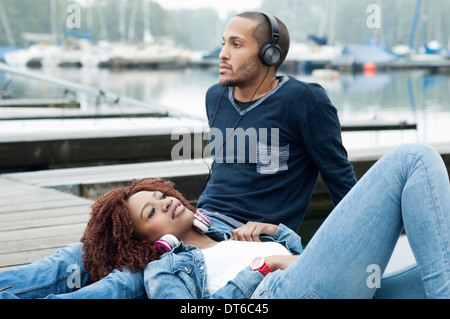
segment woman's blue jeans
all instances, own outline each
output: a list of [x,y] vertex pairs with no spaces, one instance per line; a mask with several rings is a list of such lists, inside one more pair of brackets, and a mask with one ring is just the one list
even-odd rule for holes
[[[277,271],[268,275],[253,294],[254,298],[393,298],[450,298],[450,190],[448,173],[439,154],[430,147],[416,144],[402,146],[384,156],[369,170],[332,212],[310,241],[301,256],[284,271]],[[404,228],[417,263],[416,267],[406,269],[380,281],[380,277],[387,265],[398,238]]]
[[133,273],[127,269],[121,271],[115,270],[103,279],[95,283],[91,283],[88,272],[83,266],[83,262],[82,258],[83,252],[81,243],[75,243],[67,246],[58,250],[56,254],[22,267],[5,271],[0,273],[0,289],[5,288],[11,285],[13,287],[0,293],[0,299],[18,299],[16,298],[29,299],[43,298],[52,299],[138,299],[146,296],[145,290],[143,286],[143,272]]

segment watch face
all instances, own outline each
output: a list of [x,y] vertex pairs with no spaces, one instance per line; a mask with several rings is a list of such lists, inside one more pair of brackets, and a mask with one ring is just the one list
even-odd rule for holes
[[256,257],[252,262],[251,264],[251,268],[254,270],[256,270],[260,268],[264,263],[264,258],[260,257]]

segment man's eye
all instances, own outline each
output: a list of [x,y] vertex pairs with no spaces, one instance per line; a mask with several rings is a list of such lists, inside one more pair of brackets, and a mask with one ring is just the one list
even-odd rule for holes
[[166,198],[166,194],[164,192],[161,196],[160,200],[161,198],[161,200]]

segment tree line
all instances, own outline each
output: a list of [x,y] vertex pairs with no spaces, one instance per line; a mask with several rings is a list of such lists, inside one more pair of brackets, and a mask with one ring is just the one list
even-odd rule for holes
[[[306,42],[311,34],[327,37],[331,44],[362,43],[371,38],[384,42],[391,47],[398,44],[408,44],[411,36],[416,0],[278,0],[263,0],[260,10],[270,12],[284,21],[290,30],[292,41]],[[93,42],[102,41],[139,41],[143,39],[145,24],[144,19],[149,19],[149,27],[153,37],[171,37],[179,45],[191,50],[212,50],[220,46],[222,33],[228,20],[237,12],[231,12],[226,19],[221,19],[213,9],[202,9],[190,10],[186,9],[166,10],[157,3],[134,0],[129,0],[123,4],[122,0],[94,0],[91,7],[80,6],[80,27],[70,30],[82,34],[91,32]],[[10,45],[10,40],[5,29],[8,25],[16,45],[25,47],[30,44],[22,37],[23,32],[46,33],[57,32],[59,42],[64,41],[63,29],[67,27],[67,20],[70,15],[66,10],[69,5],[78,2],[71,0],[1,0],[7,19],[0,22],[0,45]],[[423,0],[414,44],[418,47],[431,40],[438,40],[445,48],[450,43],[450,21],[447,17],[450,12],[450,0]],[[369,14],[366,9],[370,4],[377,4],[381,9],[381,28],[368,28],[366,22]],[[149,6],[147,18],[143,13],[144,2]]]

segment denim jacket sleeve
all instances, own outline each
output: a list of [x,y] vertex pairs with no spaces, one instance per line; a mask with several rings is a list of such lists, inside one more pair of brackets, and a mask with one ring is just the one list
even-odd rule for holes
[[238,274],[235,278],[231,280],[223,287],[218,290],[208,298],[215,299],[249,299],[258,286],[264,278],[258,271],[254,271],[248,266],[238,273]]
[[292,253],[297,255],[303,253],[303,248],[300,236],[288,227],[283,224],[279,224],[278,229],[272,237],[268,236],[261,236],[261,240],[263,241],[267,238],[275,241],[283,245]]
[[[144,283],[148,298],[151,299],[198,299],[198,288],[194,277],[194,258],[189,253],[185,253],[178,255],[171,253],[166,253],[158,260],[150,262],[146,267],[144,271]],[[179,260],[179,262],[173,260],[174,258]]]
[[[206,277],[204,259],[203,255],[200,250],[192,246],[184,246],[182,243],[174,249],[173,253],[164,254],[159,260],[149,263],[145,269],[144,274],[144,282],[146,291],[149,298],[154,299],[207,299],[211,298],[226,299],[245,299],[250,298],[254,291],[263,279],[263,276],[258,272],[252,271],[249,266],[239,272],[237,276],[231,280],[223,287],[211,295],[207,289],[206,284]],[[273,237],[267,237],[267,239],[274,240],[282,244],[293,253],[299,254],[303,251],[300,237],[286,226],[281,223]]]
[[[144,283],[148,298],[153,299],[248,299],[259,284],[263,280],[263,276],[258,272],[254,272],[248,267],[239,272],[237,276],[216,292],[210,295],[206,287],[206,280],[202,261],[192,262],[196,259],[195,254],[201,250],[196,250],[192,252],[186,252],[178,254],[168,253],[158,260],[148,264],[144,272]],[[203,259],[203,255],[199,254],[198,258]]]

